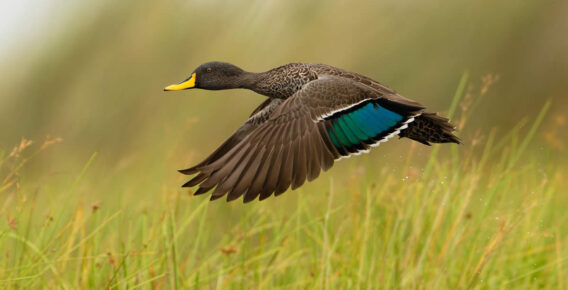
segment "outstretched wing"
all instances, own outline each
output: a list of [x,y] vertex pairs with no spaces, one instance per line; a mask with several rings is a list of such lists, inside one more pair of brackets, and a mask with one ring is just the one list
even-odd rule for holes
[[244,201],[248,202],[258,197],[262,200],[273,194],[278,195],[284,192],[290,187],[294,189],[302,185],[306,179],[310,181],[316,178],[322,170],[328,170],[333,164],[334,160],[364,151],[396,134],[424,109],[420,106],[398,103],[382,97],[376,90],[344,78],[329,76],[321,77],[317,80],[309,83],[273,110],[265,121],[255,127],[235,145],[224,151],[221,157],[214,153],[214,158],[193,168],[188,173],[200,172],[196,177],[183,186],[191,186],[200,185],[195,194],[204,193],[214,188],[211,199],[216,199],[227,195],[227,201],[235,200],[244,194]]
[[[270,117],[270,113],[280,105],[284,101],[280,99],[267,99],[256,108],[246,122],[234,133],[225,141],[210,155],[200,163],[190,168],[180,170],[178,171],[184,174],[189,175],[199,172],[199,168],[207,165],[215,161],[224,155],[240,142],[255,129]],[[185,185],[190,187],[198,184],[198,180],[204,176],[200,174],[199,178],[194,178],[193,185],[189,182]]]

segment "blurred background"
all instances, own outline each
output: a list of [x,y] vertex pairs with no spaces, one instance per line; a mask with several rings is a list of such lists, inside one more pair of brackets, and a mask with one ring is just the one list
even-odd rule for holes
[[[85,1],[74,3],[60,0],[38,1],[2,1],[0,52],[0,148],[8,151],[24,138],[40,143],[60,137],[62,141],[34,159],[23,169],[28,179],[73,179],[96,151],[97,157],[89,171],[91,183],[117,182],[123,174],[137,174],[139,188],[164,186],[176,188],[184,179],[174,171],[192,164],[203,158],[243,123],[263,97],[245,90],[162,92],[162,87],[182,80],[200,64],[210,60],[228,61],[251,71],[262,71],[290,62],[325,63],[367,75],[428,106],[431,110],[446,113],[460,79],[466,72],[469,76],[467,91],[478,91],[493,82],[465,127],[460,125],[458,134],[468,147],[483,139],[492,128],[505,133],[526,117],[533,120],[548,99],[552,105],[537,136],[537,148],[545,148],[563,160],[566,137],[568,58],[568,2],[559,0],[507,1],[412,1],[221,1]],[[397,161],[408,150],[410,141],[390,143],[363,158],[378,166]],[[346,161],[338,166],[353,166],[355,161]]]
[[[376,282],[388,289],[459,289],[538,288],[565,289],[567,284],[568,182],[568,96],[568,1],[562,0],[400,0],[358,1],[252,0],[74,1],[0,0],[0,245],[0,285],[21,289],[52,288],[134,288],[151,282],[153,289],[209,285],[213,288],[276,288],[348,288],[372,289]],[[198,163],[236,130],[265,97],[244,90],[163,92],[163,87],[184,80],[199,64],[214,60],[230,62],[250,71],[263,71],[291,62],[324,63],[366,75],[452,119],[464,145],[446,144],[427,147],[407,139],[390,141],[366,154],[337,162],[331,170],[293,192],[252,204],[213,202],[179,186],[189,179],[175,171]]]

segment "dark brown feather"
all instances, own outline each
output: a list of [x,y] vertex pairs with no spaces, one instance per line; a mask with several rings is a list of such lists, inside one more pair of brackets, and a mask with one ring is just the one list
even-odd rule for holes
[[[324,166],[322,167],[324,171],[328,169],[333,165],[333,161],[341,156],[336,147],[332,143],[328,134],[328,128],[330,128],[330,122],[321,122],[317,124],[318,126],[319,135],[323,137],[321,140],[323,144],[323,147],[327,149],[321,153],[329,158],[322,158],[325,162]],[[331,160],[328,159],[331,157]]]
[[273,160],[276,154],[275,150],[280,147],[280,136],[283,126],[278,126],[272,130],[263,138],[268,140],[272,140],[276,141],[266,146],[267,148],[262,159],[258,165],[258,169],[245,193],[244,201],[245,203],[253,200],[263,192],[263,187],[267,180],[267,177],[271,167],[274,167]]
[[257,127],[250,123],[246,123],[238,129],[231,137],[224,142],[209,156],[204,160],[195,166],[185,169],[178,171],[186,175],[190,175],[198,172],[200,167],[204,166],[213,162],[217,160],[231,150],[234,146],[238,144],[252,131]]
[[275,160],[270,168],[266,181],[264,183],[261,195],[259,200],[262,200],[268,197],[277,190],[280,180],[280,175],[282,174],[282,170],[286,161],[287,147],[289,142],[284,138],[289,138],[291,126],[282,126],[280,130],[277,135],[275,142],[276,146],[275,147],[276,155]]
[[254,159],[256,155],[256,149],[258,148],[258,144],[250,146],[246,151],[243,151],[243,156],[237,159],[237,155],[236,158],[229,161],[228,165],[226,167],[228,172],[225,173],[227,177],[220,182],[218,186],[213,193],[213,195],[223,195],[234,188],[236,184],[245,171],[248,167],[252,159]]
[[267,175],[272,164],[274,153],[274,148],[269,148],[265,154],[264,154],[263,158],[260,163],[257,171],[253,181],[252,181],[250,186],[245,193],[244,200],[245,203],[253,200],[261,194],[264,184],[267,178]]
[[303,184],[305,180],[307,171],[306,161],[305,150],[304,146],[305,144],[302,140],[303,131],[300,126],[299,122],[296,122],[296,131],[293,133],[297,136],[294,142],[294,145],[292,150],[294,158],[293,173],[292,184],[291,189],[295,189]]
[[[248,142],[241,147],[235,148],[228,154],[224,156],[215,162],[202,169],[204,171],[213,173],[199,186],[204,189],[202,190],[207,190],[211,189],[222,182],[233,169],[236,165],[238,161],[240,161],[246,151],[250,145]],[[230,159],[228,158],[233,157]]]
[[235,184],[231,189],[228,194],[227,200],[230,201],[236,199],[242,195],[245,191],[252,183],[255,176],[261,164],[262,160],[265,157],[266,149],[264,145],[260,150],[255,150],[254,154],[249,162],[246,166],[244,170]]
[[319,143],[320,139],[317,133],[316,128],[312,127],[316,132],[312,132],[312,128],[306,135],[306,161],[308,165],[307,168],[307,180],[311,181],[318,177],[321,170],[320,151],[324,151],[325,149],[321,147],[318,148],[316,143]]
[[189,181],[185,183],[182,187],[192,187],[197,185],[205,180],[209,175],[204,173],[202,173],[200,172],[199,174]]
[[450,123],[449,119],[439,116],[434,113],[425,113],[415,118],[415,121],[409,124],[408,128],[402,131],[399,135],[401,138],[406,137],[422,143],[426,145],[430,145],[430,143],[449,143],[449,142],[461,144],[461,140],[453,134],[455,127]]
[[283,100],[269,98],[260,104],[253,112],[248,121],[244,124],[232,135],[224,142],[211,154],[200,163],[192,167],[178,171],[187,175],[191,175],[201,170],[201,168],[216,161],[220,158],[224,156],[230,151],[255,129],[261,124],[267,120],[271,112],[281,104]]
[[279,195],[286,191],[290,185],[292,181],[293,171],[294,156],[292,152],[293,145],[288,144],[287,146],[283,146],[282,160],[281,167],[276,188],[274,192],[275,196]]
[[283,155],[283,150],[282,145],[276,145],[275,149],[273,161],[270,165],[271,165],[268,170],[266,179],[264,182],[259,199],[260,200],[266,199],[274,193],[278,184],[278,180],[283,161],[282,157]]

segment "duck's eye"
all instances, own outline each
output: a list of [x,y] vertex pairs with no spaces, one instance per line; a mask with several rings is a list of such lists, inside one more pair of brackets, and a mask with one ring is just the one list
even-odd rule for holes
[[207,69],[206,67],[206,72],[209,73],[212,71],[212,68],[208,67]]

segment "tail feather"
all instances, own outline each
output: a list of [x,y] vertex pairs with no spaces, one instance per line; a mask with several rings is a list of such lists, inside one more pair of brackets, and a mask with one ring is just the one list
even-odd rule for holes
[[462,144],[461,140],[453,134],[455,127],[450,123],[449,119],[439,116],[435,113],[423,113],[419,116],[417,116],[413,122],[409,124],[408,128],[400,132],[399,137],[406,137],[424,144],[426,145],[430,145],[430,143],[453,143]]

